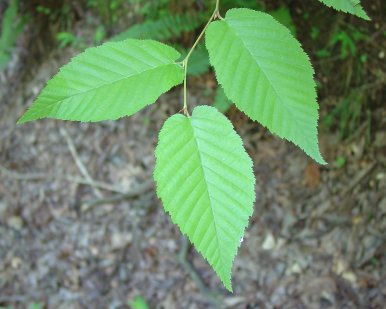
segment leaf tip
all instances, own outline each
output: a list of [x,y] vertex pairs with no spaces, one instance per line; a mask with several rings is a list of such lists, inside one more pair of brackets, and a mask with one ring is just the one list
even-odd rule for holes
[[327,163],[321,155],[319,155],[318,158],[314,158],[316,162],[320,164],[321,165],[328,165],[328,161]]
[[372,20],[368,15],[365,11],[362,17],[363,19],[367,21],[371,21]]
[[223,283],[226,289],[231,293],[233,293],[233,290],[231,281],[229,278],[229,282],[224,282],[223,280]]
[[29,121],[27,118],[27,116],[26,118],[24,113],[17,121],[16,124],[19,125],[25,124],[25,123]]
[[315,152],[311,153],[310,153],[304,149],[303,149],[305,153],[311,157],[313,159],[319,164],[322,165],[326,165],[328,164],[323,157],[323,156],[320,151],[319,143],[317,143],[317,150]]

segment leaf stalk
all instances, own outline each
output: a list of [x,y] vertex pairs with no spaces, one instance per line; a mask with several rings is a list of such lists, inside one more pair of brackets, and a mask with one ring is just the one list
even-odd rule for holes
[[183,109],[184,115],[190,117],[187,106],[187,77],[188,65],[190,57],[202,38],[210,24],[213,20],[217,18],[220,19],[224,19],[220,16],[219,12],[220,0],[216,0],[216,5],[214,10],[211,16],[206,24],[204,28],[199,35],[188,53],[182,62],[182,64],[184,68],[184,102]]

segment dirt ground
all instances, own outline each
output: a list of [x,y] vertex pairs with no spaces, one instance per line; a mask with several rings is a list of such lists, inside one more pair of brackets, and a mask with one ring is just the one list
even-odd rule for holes
[[[15,126],[16,121],[38,93],[45,82],[70,56],[68,50],[53,54],[33,71],[33,77],[10,95],[4,86],[11,87],[12,78],[4,73],[0,78],[0,112],[0,305],[23,309],[33,302],[42,302],[46,308],[74,309],[87,308],[128,308],[128,301],[138,295],[144,297],[152,308],[209,308],[308,309],[335,308],[386,309],[386,115],[385,102],[380,102],[370,113],[371,124],[365,123],[344,143],[333,130],[320,130],[320,145],[329,165],[322,167],[315,164],[294,146],[273,136],[257,124],[249,121],[239,112],[232,110],[228,113],[253,160],[257,180],[255,210],[245,237],[234,264],[233,275],[234,294],[228,293],[205,261],[186,242],[164,211],[155,193],[152,178],[157,133],[167,117],[181,109],[181,90],[177,89],[162,96],[158,102],[132,117],[112,122],[85,124],[46,120]],[[211,73],[203,78],[193,79],[189,98],[192,105],[210,104],[210,98],[202,95],[214,81]],[[340,157],[346,158],[344,165],[336,159]],[[324,97],[321,104],[330,98]]]

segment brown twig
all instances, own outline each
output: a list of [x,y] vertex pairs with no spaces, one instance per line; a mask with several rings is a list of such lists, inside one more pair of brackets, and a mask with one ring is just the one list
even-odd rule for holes
[[188,239],[183,235],[181,238],[180,250],[178,254],[177,259],[179,263],[195,284],[198,288],[201,294],[205,296],[216,308],[223,308],[222,304],[218,297],[217,293],[213,293],[208,289],[187,258],[187,254],[189,249],[189,243]]
[[153,181],[147,181],[133,188],[126,192],[122,193],[109,197],[92,200],[92,201],[88,202],[82,206],[82,211],[88,211],[94,207],[99,205],[108,204],[112,204],[120,202],[124,200],[132,199],[144,194],[148,192],[154,188],[154,184]]
[[[81,160],[78,154],[72,139],[64,127],[60,127],[59,132],[60,130],[60,133],[65,139],[68,145],[68,147],[73,158],[79,170],[84,177],[89,183],[93,183],[95,182],[90,175],[87,169]],[[98,186],[93,186],[96,195],[101,199],[103,195],[97,187]]]
[[26,173],[24,174],[16,172],[11,171],[0,165],[0,170],[1,174],[5,175],[5,176],[14,180],[25,181],[39,181],[53,179],[59,179],[77,183],[79,184],[88,185],[92,187],[122,194],[127,192],[116,186],[106,183],[92,180],[91,182],[87,179],[82,178],[77,176],[62,174],[33,173]]
[[341,198],[346,196],[347,195],[353,190],[355,189],[355,187],[359,185],[363,180],[365,178],[371,173],[376,166],[378,164],[374,163],[371,163],[371,164],[361,171],[353,180],[348,187],[344,190],[343,191],[340,196]]

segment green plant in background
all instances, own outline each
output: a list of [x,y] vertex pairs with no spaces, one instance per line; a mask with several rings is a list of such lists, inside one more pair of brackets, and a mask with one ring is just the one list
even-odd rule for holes
[[[25,308],[30,309],[43,309],[43,304],[41,303],[31,303]],[[1,307],[0,305],[0,309],[12,309],[15,308],[10,306],[6,307]]]
[[59,43],[59,47],[62,48],[69,46],[76,48],[80,48],[81,41],[80,40],[80,39],[73,34],[69,32],[64,31],[62,32],[57,33],[56,38]]
[[293,36],[296,37],[297,31],[296,27],[293,21],[292,17],[288,8],[283,6],[282,6],[277,9],[273,11],[270,11],[269,14],[275,18],[275,19],[288,28]]
[[96,10],[98,13],[102,20],[102,24],[106,26],[107,28],[111,28],[117,21],[122,13],[122,5],[128,0],[87,0],[87,6]]
[[359,31],[355,29],[351,29],[351,31],[339,31],[335,33],[332,37],[330,41],[330,46],[335,46],[339,45],[340,47],[340,57],[341,59],[345,59],[350,56],[354,56],[354,58],[357,54],[357,47],[356,49],[357,44],[366,39],[367,37]]
[[[87,44],[84,38],[79,37],[70,32],[66,31],[63,31],[56,34],[56,38],[59,44],[59,48],[64,48],[68,46],[70,46],[74,48],[79,50],[83,50],[87,48]],[[98,45],[102,43],[106,36],[106,32],[105,28],[102,24],[101,26],[97,27],[94,34],[92,42],[92,45]]]
[[41,303],[33,303],[29,305],[28,305],[27,309],[41,309],[43,308],[43,304]]
[[349,25],[342,29],[339,27],[333,31],[329,38],[325,47],[317,51],[316,55],[320,58],[324,58],[334,56],[335,59],[340,59],[347,67],[345,79],[342,83],[343,86],[341,91],[343,95],[336,103],[332,110],[329,111],[322,123],[326,128],[337,127],[339,131],[340,138],[344,139],[349,137],[353,134],[360,123],[361,118],[366,109],[367,100],[363,90],[359,90],[349,86],[355,77],[354,83],[358,83],[365,72],[364,67],[367,61],[368,55],[358,47],[369,39],[368,35]]
[[163,41],[166,41],[171,39],[180,37],[184,33],[192,31],[198,28],[206,20],[206,13],[191,13],[177,14],[173,15],[167,15],[155,20],[147,20],[143,23],[137,24],[122,32],[110,40],[113,41],[121,41],[129,38],[138,39],[151,39]]
[[31,5],[35,10],[38,16],[45,16],[49,21],[51,23],[50,28],[63,29],[67,29],[71,26],[74,21],[74,16],[73,12],[71,8],[70,1],[40,1],[44,3],[37,6]]
[[[366,40],[367,36],[355,28],[353,27],[349,27],[344,30],[338,29],[334,31],[329,40],[326,47],[317,51],[317,56],[322,58],[331,56],[332,51],[335,49],[339,51],[339,55],[341,59],[346,59],[350,57],[356,57],[358,52],[357,45]],[[313,28],[311,31],[311,35],[315,40],[319,34],[317,29]],[[362,63],[366,62],[366,55],[361,55],[360,59]]]
[[213,106],[221,112],[224,113],[228,111],[228,110],[233,104],[228,98],[225,93],[223,88],[222,87],[218,87],[218,89],[217,89],[214,101]]
[[[205,73],[209,71],[210,65],[209,58],[207,50],[204,45],[205,44],[199,44],[191,55],[189,61],[189,65],[187,73],[190,75],[194,76],[198,76]],[[182,58],[181,60],[185,58],[189,51],[189,50],[185,49],[182,47],[177,47],[181,52],[182,50]]]
[[337,156],[336,160],[335,161],[335,166],[337,166],[339,168],[343,168],[345,166],[346,162],[346,158],[342,156]]
[[187,97],[187,76],[193,55],[204,35],[210,62],[223,89],[225,96],[249,117],[265,126],[273,133],[292,142],[320,164],[326,164],[319,150],[317,132],[318,108],[312,67],[307,55],[288,29],[267,13],[244,8],[228,10],[224,18],[220,14],[220,1],[217,0],[212,15],[190,50],[181,61],[179,52],[172,47],[152,40],[129,39],[117,42],[109,42],[97,47],[88,49],[62,68],[58,74],[51,79],[33,104],[17,123],[22,123],[43,118],[51,118],[80,121],[94,121],[111,120],[131,115],[156,101],[161,94],[182,83],[184,92],[183,113],[171,116],[162,127],[155,153],[156,161],[154,176],[158,195],[173,221],[207,260],[228,290],[232,291],[231,278],[232,265],[252,212],[255,199],[253,165],[230,121],[214,107],[204,106],[196,107],[190,116]]
[[133,309],[148,309],[150,308],[145,299],[141,296],[137,296],[127,304]]
[[36,7],[36,11],[44,15],[45,15],[49,16],[52,15],[52,12],[50,8],[43,5],[39,5]]
[[25,22],[25,18],[18,18],[18,0],[11,0],[9,5],[4,14],[1,27],[0,40],[0,71],[4,70],[11,58],[11,54],[14,47],[19,36],[24,28]]
[[[137,24],[130,28],[113,37],[110,41],[122,41],[129,38],[136,39],[151,39],[166,42],[181,37],[182,34],[194,31],[203,24],[206,19],[207,13],[199,13],[171,14],[167,15],[155,20],[147,20],[143,23]],[[188,71],[188,75],[200,75],[209,71],[209,59],[208,54],[204,46],[199,44],[192,55],[190,65]],[[179,45],[173,44],[176,49],[181,53],[183,58],[190,52],[185,48]]]
[[333,125],[333,123],[337,122],[340,136],[343,139],[353,134],[358,127],[360,122],[360,117],[363,113],[365,108],[365,98],[363,90],[353,90],[344,98],[340,101],[337,105],[326,117],[323,122],[323,125],[329,127]]

